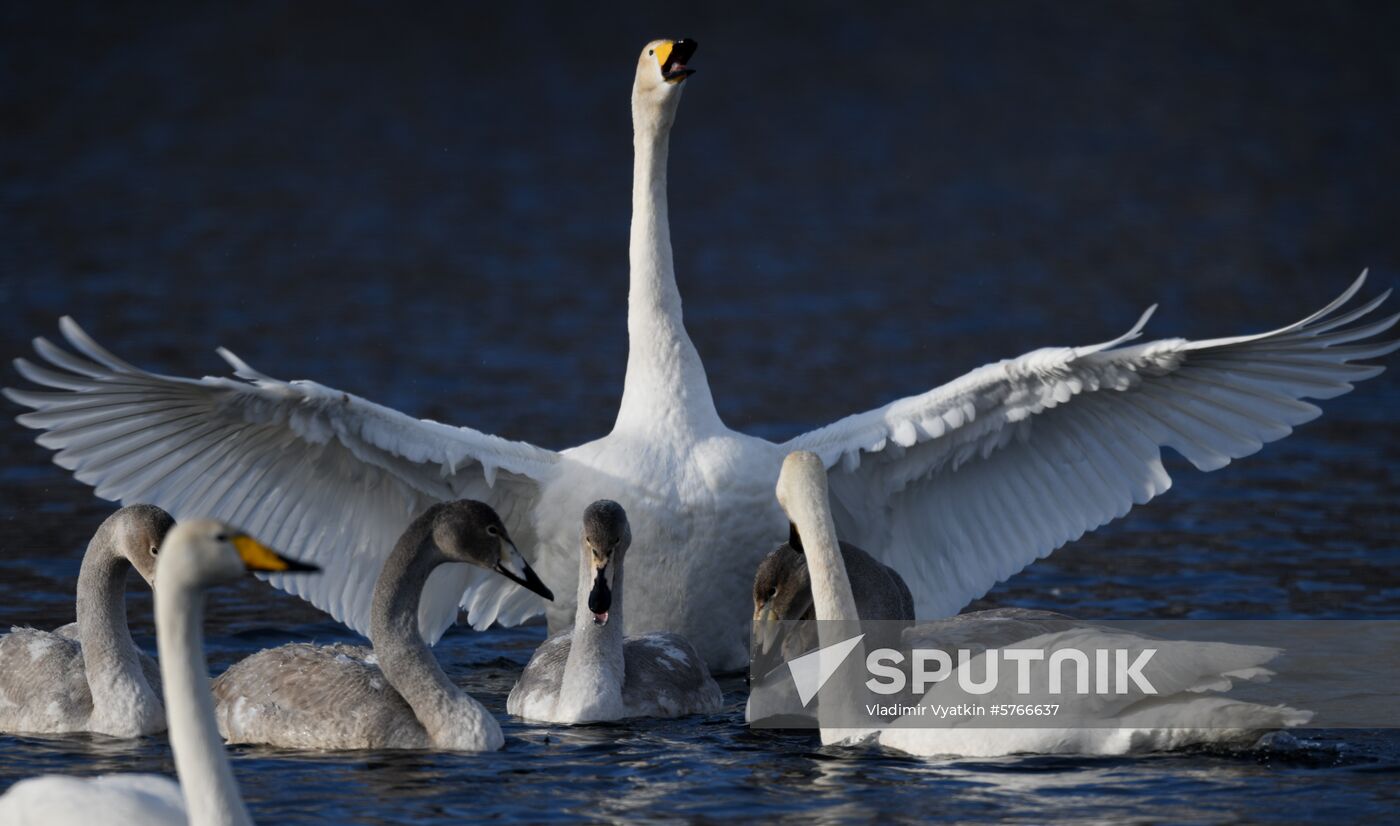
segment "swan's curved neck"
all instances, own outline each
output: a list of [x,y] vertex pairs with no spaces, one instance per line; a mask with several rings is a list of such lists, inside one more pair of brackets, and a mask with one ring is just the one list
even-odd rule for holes
[[680,294],[677,287],[669,229],[667,197],[667,156],[676,100],[659,105],[633,95],[634,145],[633,213],[629,247],[630,281],[628,323],[629,351],[623,398],[615,429],[654,429],[659,423],[670,430],[706,431],[721,426],[700,358],[684,327]]
[[421,518],[403,536],[385,563],[373,593],[370,635],[380,668],[386,679],[408,704],[432,741],[442,747],[455,748],[487,747],[487,743],[475,744],[459,743],[449,732],[482,730],[486,739],[500,741],[499,725],[484,708],[450,681],[419,632],[418,613],[423,587],[432,571],[448,560],[437,549],[432,540],[429,524]]
[[572,640],[560,687],[560,704],[564,713],[577,719],[614,719],[624,713],[622,695],[625,679],[623,620],[623,558],[617,557],[609,564],[616,566],[612,572],[612,601],[606,625],[597,625],[587,603],[595,576],[589,560],[590,552],[585,551],[581,556],[576,615]]
[[76,610],[81,650],[93,705],[92,730],[115,736],[129,737],[160,730],[164,724],[164,712],[160,702],[142,670],[138,653],[127,624],[125,585],[130,563],[117,549],[113,526],[104,524],[91,541],[84,556],[78,581]]
[[253,826],[240,795],[217,728],[211,687],[203,645],[202,624],[205,600],[204,591],[198,586],[173,581],[168,584],[161,583],[156,592],[157,641],[167,706],[170,740],[190,826]]
[[[784,507],[800,535],[810,577],[815,618],[819,621],[817,632],[820,646],[825,649],[858,633],[859,614],[837,537],[830,507],[824,471],[816,469],[813,474],[787,489]],[[832,726],[832,709],[857,709],[865,696],[858,669],[846,667],[824,689],[817,711],[821,739],[825,745],[867,736],[871,730]],[[860,663],[866,659],[864,643],[858,643],[845,659]]]
[[814,611],[817,621],[856,621],[860,619],[850,582],[841,553],[830,508],[825,484],[803,484],[790,493],[785,506],[800,535],[810,577]]

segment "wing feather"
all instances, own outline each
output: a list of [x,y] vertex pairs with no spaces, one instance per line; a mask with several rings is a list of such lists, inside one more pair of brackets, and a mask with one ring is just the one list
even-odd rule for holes
[[[58,325],[71,350],[40,337],[33,342],[38,361],[16,359],[17,372],[42,389],[5,389],[7,398],[31,410],[17,417],[21,424],[42,431],[35,440],[56,451],[55,462],[110,500],[159,504],[178,518],[213,516],[235,523],[271,544],[322,566],[323,574],[315,578],[271,577],[272,583],[310,601],[361,632],[367,631],[370,596],[383,561],[407,522],[434,502],[467,496],[490,502],[501,514],[517,543],[529,554],[535,542],[531,511],[540,481],[553,472],[558,454],[526,444],[411,417],[313,382],[284,382],[260,373],[227,350],[218,351],[238,377],[191,379],[152,374],[115,357],[66,316]],[[425,637],[435,642],[463,605],[478,628],[499,620],[518,622],[541,611],[541,601],[502,577],[452,564],[428,581],[419,618]]]
[[1046,348],[978,369],[932,391],[849,417],[787,442],[786,450],[814,450],[828,465],[835,516],[842,537],[868,548],[910,581],[920,616],[949,615],[1041,556],[1168,490],[1172,482],[1162,463],[1162,448],[1171,448],[1201,470],[1214,470],[1282,438],[1321,412],[1309,399],[1335,398],[1384,370],[1382,366],[1354,363],[1400,350],[1400,342],[1374,340],[1400,322],[1400,314],[1371,319],[1390,291],[1346,310],[1367,277],[1365,272],[1335,300],[1298,322],[1265,333],[1199,341],[1168,339],[1136,344],[1151,309],[1126,334],[1100,344],[1077,348]]

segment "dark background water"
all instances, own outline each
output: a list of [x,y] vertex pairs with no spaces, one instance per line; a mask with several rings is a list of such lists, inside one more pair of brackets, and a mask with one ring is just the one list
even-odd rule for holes
[[[1041,346],[1090,343],[1117,335],[1151,302],[1163,304],[1148,334],[1206,336],[1265,330],[1310,313],[1369,265],[1375,290],[1400,282],[1400,8],[1392,4],[1021,3],[733,8],[694,4],[385,7],[368,3],[256,3],[225,9],[0,3],[0,356],[17,356],[67,312],[125,358],[173,375],[221,373],[220,343],[277,377],[310,378],[416,414],[562,449],[610,428],[623,377],[630,154],[628,95],[637,50],[653,36],[691,36],[701,41],[672,144],[671,217],[688,326],[706,363],[721,413],[734,428],[778,439],[938,384],[982,363]],[[822,749],[809,737],[746,731],[741,722],[742,683],[728,683],[730,708],[710,719],[573,729],[508,724],[508,749],[494,755],[364,754],[331,757],[239,748],[234,765],[262,822],[447,822],[488,816],[526,820],[731,818],[1196,821],[1394,818],[1400,739],[1388,732],[1321,733],[1242,755],[1196,753],[1135,760],[1046,758],[940,763]],[[1389,373],[1326,405],[1324,417],[1261,453],[1208,476],[1174,462],[1175,490],[1001,585],[977,605],[1027,605],[1095,617],[1400,617],[1399,382]],[[54,466],[19,425],[0,425],[0,624],[67,622],[81,547],[110,507]],[[265,645],[351,636],[303,604],[252,583],[215,601],[209,629],[216,669]],[[128,743],[0,737],[0,787],[37,771],[171,770],[163,740]],[[454,675],[502,715],[504,693],[543,632],[538,628],[451,633],[439,650]],[[133,628],[150,641],[149,596],[133,588]]]

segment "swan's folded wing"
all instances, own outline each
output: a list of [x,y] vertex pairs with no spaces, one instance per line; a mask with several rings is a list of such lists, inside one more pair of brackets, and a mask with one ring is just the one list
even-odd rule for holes
[[[449,499],[478,498],[495,506],[518,544],[528,553],[534,544],[530,513],[540,480],[550,472],[558,454],[532,446],[409,416],[313,382],[283,382],[258,373],[227,351],[219,350],[240,378],[188,379],[151,374],[122,361],[96,343],[69,318],[59,324],[75,355],[41,338],[33,343],[43,365],[18,358],[14,365],[25,378],[49,390],[5,389],[6,397],[34,411],[17,417],[21,424],[44,431],[36,441],[56,451],[55,461],[106,499],[158,504],[179,519],[210,515],[235,524],[273,546],[323,567],[317,577],[271,577],[274,584],[306,599],[362,633],[367,632],[371,594],[384,560],[408,522],[429,505]],[[425,589],[420,618],[425,637],[434,642],[455,619],[459,600],[477,628],[496,620],[515,623],[542,610],[541,600],[502,577],[462,565],[450,565],[435,573]]]
[[1172,483],[1161,462],[1161,448],[1170,446],[1201,470],[1214,470],[1290,433],[1292,428],[1319,415],[1319,408],[1301,400],[1337,397],[1384,368],[1351,363],[1381,356],[1400,348],[1400,342],[1375,342],[1400,316],[1366,320],[1390,292],[1353,309],[1341,310],[1364,284],[1365,272],[1338,300],[1298,323],[1265,334],[1201,341],[1171,339],[1121,347],[1138,336],[1151,310],[1123,337],[1092,347],[1044,349],[981,368],[942,387],[840,421],[792,440],[783,447],[817,452],[828,466],[834,514],[842,538],[867,548],[910,580],[919,616],[948,616],[1036,559],[1164,492]]

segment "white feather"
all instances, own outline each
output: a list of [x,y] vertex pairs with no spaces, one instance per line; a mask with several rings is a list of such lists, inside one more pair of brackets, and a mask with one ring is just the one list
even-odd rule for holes
[[[1320,411],[1303,398],[1331,398],[1383,369],[1350,361],[1381,356],[1400,348],[1400,341],[1345,348],[1337,346],[1382,333],[1395,324],[1397,316],[1322,336],[1377,309],[1385,295],[1341,315],[1333,315],[1361,288],[1365,273],[1337,300],[1302,321],[1265,334],[1195,342],[1173,339],[1119,347],[1138,335],[1150,311],[1124,336],[1093,347],[1043,349],[980,369],[935,390],[850,417],[786,443],[783,449],[816,451],[830,469],[837,524],[843,538],[871,549],[908,578],[920,616],[948,616],[1042,555],[1164,492],[1172,484],[1161,463],[1161,448],[1171,447],[1202,470],[1215,470],[1286,435]],[[899,458],[873,449],[854,460],[845,458],[888,435],[904,447]],[[1008,429],[1029,426],[1023,438],[1009,438]],[[916,443],[904,444],[909,425],[915,425]],[[946,423],[946,433],[926,427],[930,421]]]

